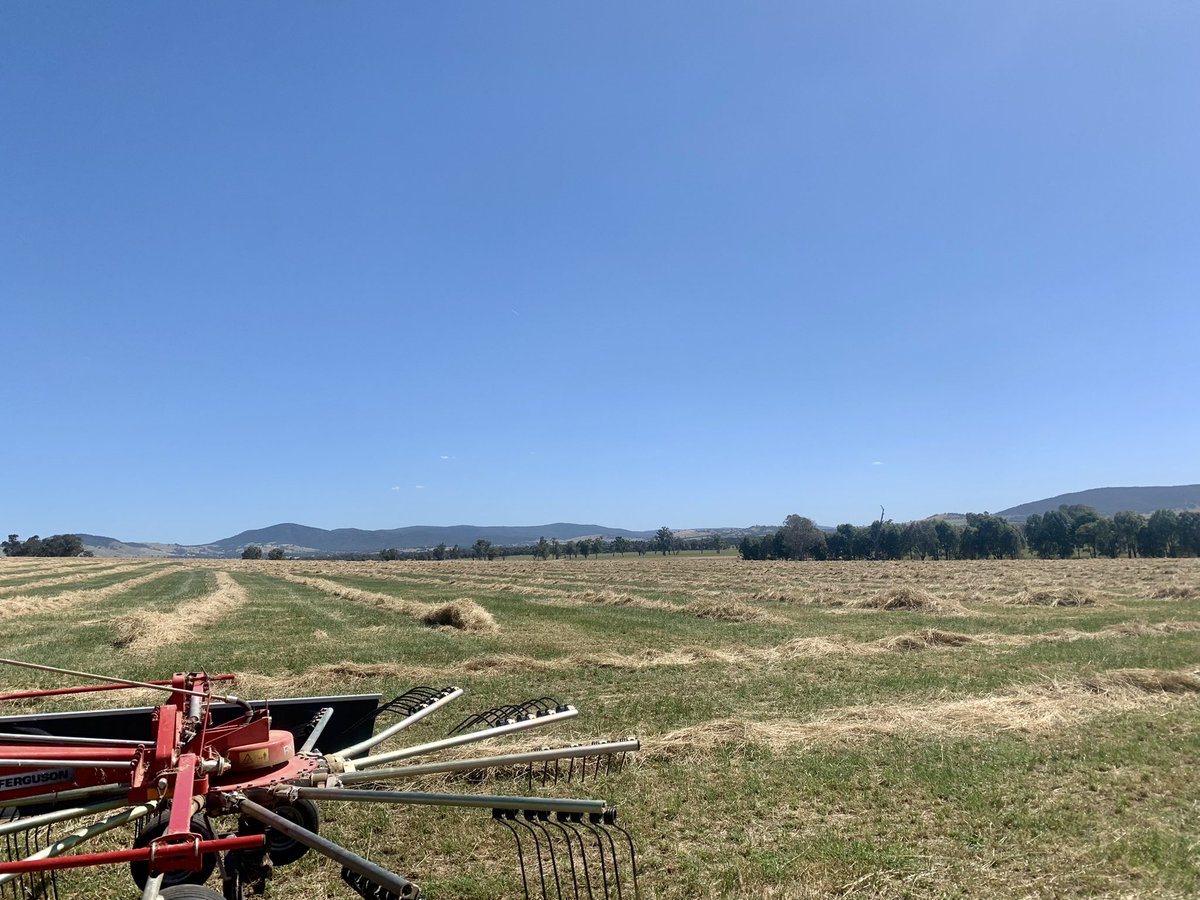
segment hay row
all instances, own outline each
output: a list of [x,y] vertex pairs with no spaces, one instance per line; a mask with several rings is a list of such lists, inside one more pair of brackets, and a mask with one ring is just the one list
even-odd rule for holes
[[[21,584],[7,585],[0,585],[0,596],[32,589],[39,589],[84,581],[146,569],[145,563],[133,563],[131,564],[119,564],[93,568],[83,572],[76,571],[75,574],[42,578],[39,572],[36,580],[24,580]],[[46,575],[53,576],[55,572],[47,572]]]
[[1145,669],[1110,670],[1081,680],[1030,685],[975,698],[936,701],[919,704],[884,704],[850,707],[806,721],[784,720],[760,722],[742,718],[728,718],[702,723],[643,740],[642,759],[676,761],[703,756],[722,750],[743,750],[753,745],[776,751],[805,745],[844,746],[874,737],[907,736],[954,738],[986,733],[1017,731],[1031,734],[1075,726],[1095,717],[1142,709],[1200,695],[1200,678],[1196,673]]
[[647,650],[632,654],[605,652],[577,654],[551,659],[540,659],[514,654],[490,654],[469,659],[454,667],[435,667],[380,663],[367,664],[342,662],[318,666],[299,674],[272,677],[255,673],[239,674],[239,682],[260,693],[286,693],[320,689],[334,682],[395,680],[446,680],[462,674],[503,676],[520,673],[603,669],[638,670],[711,664],[738,665],[766,664],[834,656],[863,656],[980,647],[1018,648],[1032,644],[1134,636],[1156,636],[1200,631],[1200,622],[1168,622],[1151,624],[1125,623],[1090,632],[1066,628],[1032,635],[979,634],[974,636],[928,628],[863,642],[840,635],[794,639],[776,647],[718,649],[694,646],[663,651]]
[[141,586],[179,571],[178,567],[170,566],[143,576],[129,579],[105,587],[70,591],[47,596],[37,596],[19,595],[0,599],[0,612],[7,618],[13,616],[56,612],[69,608],[100,601],[125,593]]
[[572,606],[601,605],[662,611],[709,620],[745,623],[750,622],[779,622],[778,618],[761,609],[731,598],[707,598],[679,604],[606,590],[605,591],[555,592],[554,596],[539,595],[531,602],[554,606]]
[[313,589],[332,597],[418,619],[425,625],[457,631],[485,634],[499,632],[499,627],[492,615],[483,607],[470,598],[462,598],[440,605],[411,601],[381,593],[362,590],[325,579],[278,573],[274,573],[278,578]]
[[114,646],[135,652],[142,652],[194,638],[200,630],[227,616],[246,604],[250,599],[247,591],[226,572],[220,571],[215,573],[218,585],[216,590],[205,596],[184,602],[168,613],[146,610],[136,610],[114,620]]

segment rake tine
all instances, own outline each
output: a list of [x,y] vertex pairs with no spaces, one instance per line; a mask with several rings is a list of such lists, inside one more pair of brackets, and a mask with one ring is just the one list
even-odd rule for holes
[[568,854],[568,858],[571,870],[571,877],[574,896],[574,900],[579,900],[579,891],[578,876],[574,860],[574,855],[572,843],[569,832],[559,821],[547,818],[547,824],[552,825],[562,832],[566,843]]
[[577,826],[580,816],[564,813],[559,815],[559,819],[570,831],[574,836],[578,844],[581,858],[581,868],[583,869],[589,900],[593,900],[593,895],[586,851],[581,830]]
[[604,888],[604,896],[606,900],[610,897],[609,882],[606,860],[603,841],[600,835],[599,830],[590,820],[591,816],[587,818],[581,818],[581,824],[594,834],[596,838],[598,852]]
[[613,867],[613,872],[617,899],[622,900],[622,892],[619,861],[615,844],[610,833],[606,827],[607,817],[601,814],[590,817],[596,822],[596,830],[607,842],[611,855]]
[[627,842],[629,847],[631,867],[633,879],[635,900],[640,900],[640,891],[638,881],[637,864],[636,851],[632,835],[617,822],[616,810],[613,808],[609,824],[624,836]]
[[554,761],[554,784],[557,785],[559,781],[560,777],[560,760],[556,758]]
[[515,838],[525,900],[530,900],[524,855],[519,833],[515,827],[507,820],[515,815],[515,813],[504,814],[502,810],[494,809],[492,814],[493,820],[497,821],[511,832]]
[[569,767],[567,777],[567,782],[572,784],[574,777],[574,773],[575,757],[571,757],[569,760]]
[[558,900],[562,900],[561,883],[551,834],[544,823],[550,817],[548,812],[535,813],[531,821],[533,825],[543,832],[546,839],[547,853],[554,878]]
[[513,822],[529,831],[534,841],[535,855],[538,865],[541,892],[542,900],[548,900],[546,892],[546,882],[540,844],[537,837],[537,832],[528,823],[523,817],[514,817]]

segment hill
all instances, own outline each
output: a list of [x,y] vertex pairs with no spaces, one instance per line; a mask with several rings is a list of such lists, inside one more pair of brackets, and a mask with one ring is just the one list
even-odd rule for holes
[[1148,515],[1159,509],[1200,509],[1200,484],[1174,486],[1114,487],[1099,488],[1064,494],[1015,506],[996,513],[1014,522],[1023,522],[1029,515],[1046,513],[1063,505],[1084,505],[1094,507],[1101,515],[1111,516],[1120,511],[1131,511]]

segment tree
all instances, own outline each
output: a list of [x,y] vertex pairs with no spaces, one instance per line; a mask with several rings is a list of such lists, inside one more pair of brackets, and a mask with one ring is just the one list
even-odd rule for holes
[[1124,552],[1131,558],[1136,555],[1138,548],[1138,537],[1145,523],[1144,517],[1133,511],[1120,511],[1113,516],[1113,523],[1116,534],[1116,541],[1119,553]]
[[723,539],[720,533],[714,532],[711,536],[709,546],[718,554],[720,554],[724,546]]
[[400,550],[393,548],[380,550],[379,556],[381,561],[393,561],[401,559]]
[[282,560],[286,557],[283,549],[279,547],[273,547],[268,551],[267,558],[270,560]]
[[610,546],[613,553],[619,553],[623,556],[630,548],[630,543],[628,539],[622,536],[618,536],[613,539]]
[[942,555],[948,560],[959,552],[959,530],[948,521],[941,519],[935,523],[934,527],[937,537],[938,545]]
[[1147,555],[1173,557],[1178,555],[1178,535],[1179,517],[1176,511],[1168,509],[1160,509],[1153,513],[1146,524],[1148,535],[1147,547],[1151,552]]
[[674,533],[666,526],[662,526],[656,533],[654,541],[654,548],[665,556],[669,552],[673,549],[675,540]]
[[6,556],[51,557],[71,557],[85,555],[82,540],[75,534],[57,534],[42,540],[37,534],[22,542],[18,534],[10,534],[7,540],[0,542],[0,547]]
[[447,551],[447,546],[444,542],[440,542],[432,551],[433,559],[436,560],[441,561],[446,559]]
[[261,547],[254,545],[248,545],[243,550],[241,556],[242,559],[253,560],[261,559],[263,555]]
[[473,555],[475,559],[491,559],[492,543],[486,539],[480,538],[475,541],[472,550]]
[[534,554],[536,558],[544,560],[548,558],[550,551],[550,546],[544,536],[541,536],[536,546]]
[[577,545],[578,550],[585,560],[589,557],[592,547],[591,541],[587,539],[579,541]]
[[825,536],[812,520],[806,517],[793,514],[787,517],[781,530],[785,558],[799,560],[824,557],[826,548]]

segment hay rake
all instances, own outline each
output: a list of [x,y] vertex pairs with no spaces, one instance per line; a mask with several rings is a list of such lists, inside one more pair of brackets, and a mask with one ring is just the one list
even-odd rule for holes
[[[0,701],[133,688],[167,693],[164,704],[153,708],[0,716],[0,835],[5,840],[0,867],[0,900],[57,900],[64,870],[126,863],[143,900],[239,900],[265,892],[275,867],[291,864],[312,850],[336,862],[347,889],[366,900],[413,900],[425,896],[416,884],[321,836],[320,804],[329,802],[386,804],[484,810],[513,838],[525,900],[638,899],[636,843],[618,821],[616,808],[602,799],[541,796],[534,790],[618,772],[639,743],[633,738],[473,757],[458,757],[459,747],[561,723],[578,715],[576,708],[546,696],[466,715],[441,738],[385,751],[381,745],[462,697],[461,688],[418,686],[383,704],[377,694],[248,701],[216,689],[234,676],[181,672],[164,681],[142,682],[0,658],[2,664],[61,674],[97,683],[0,695]],[[470,789],[489,781],[525,783],[527,795],[399,790],[396,783],[431,777],[462,781]],[[87,841],[124,826],[134,826],[131,848],[88,853],[70,852]],[[215,874],[221,890],[206,886]],[[325,754],[317,746],[341,746]]]

